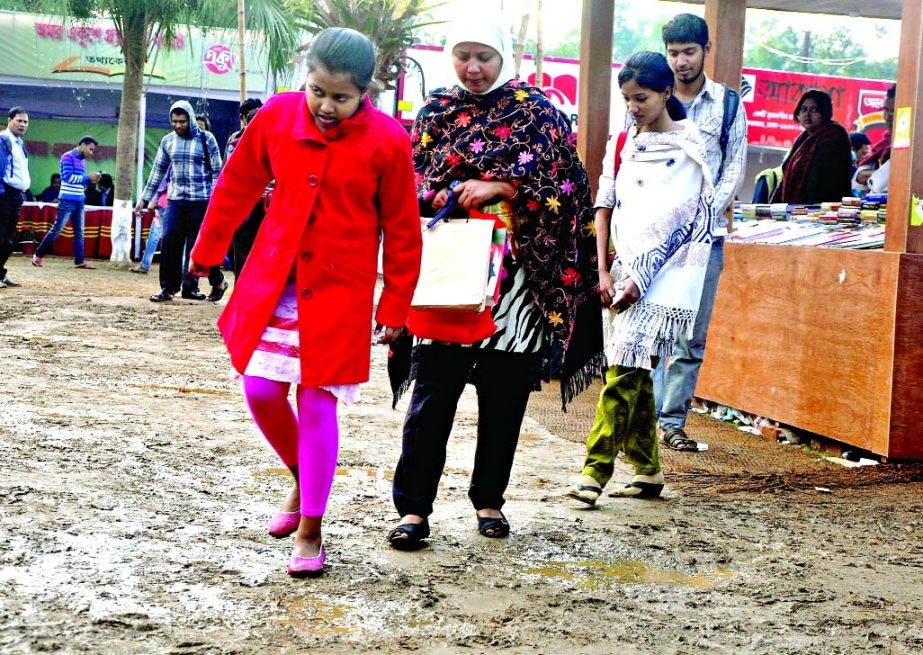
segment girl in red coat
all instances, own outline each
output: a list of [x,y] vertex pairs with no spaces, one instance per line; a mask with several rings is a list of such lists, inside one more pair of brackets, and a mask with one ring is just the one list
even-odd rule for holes
[[[219,179],[191,257],[190,271],[199,275],[222,261],[233,235],[272,178],[276,180],[271,204],[235,290],[217,323],[235,368],[243,377],[244,394],[254,420],[295,480],[293,490],[268,528],[276,538],[295,534],[294,552],[287,571],[295,577],[321,573],[325,561],[320,528],[334,477],[338,446],[337,401],[355,402],[360,382],[368,381],[374,292],[380,239],[383,246],[384,285],[375,315],[383,344],[394,340],[405,322],[419,272],[421,238],[409,140],[400,124],[371,106],[365,94],[375,67],[374,49],[366,37],[350,29],[332,28],[317,34],[310,50],[305,94],[284,92],[271,98],[249,125]],[[296,384],[297,414],[288,401],[289,387]]]

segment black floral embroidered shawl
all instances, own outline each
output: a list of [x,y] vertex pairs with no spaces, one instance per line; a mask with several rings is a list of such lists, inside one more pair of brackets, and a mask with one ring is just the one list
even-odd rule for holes
[[515,236],[531,292],[556,338],[563,344],[565,353],[562,378],[562,392],[564,404],[589,385],[595,370],[602,364],[601,320],[596,291],[597,275],[595,232],[587,173],[577,154],[569,122],[539,89],[514,79],[487,94],[475,95],[458,85],[431,93],[418,115],[411,137],[420,200],[427,200],[454,180],[477,179],[509,182],[519,190],[512,203],[520,221]]

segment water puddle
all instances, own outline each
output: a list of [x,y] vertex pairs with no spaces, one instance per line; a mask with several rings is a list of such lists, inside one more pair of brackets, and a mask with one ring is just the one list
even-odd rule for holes
[[542,561],[539,566],[531,567],[526,570],[526,574],[552,579],[567,581],[583,589],[596,590],[605,590],[621,584],[646,584],[686,586],[701,589],[713,589],[721,582],[729,579],[734,575],[733,571],[723,567],[718,567],[714,570],[692,575],[670,570],[653,568],[642,562],[626,560],[617,560],[613,562],[601,561]]
[[224,389],[213,389],[197,388],[181,386],[176,386],[145,384],[141,385],[135,384],[128,385],[129,386],[151,391],[174,391],[183,394],[223,395],[224,396],[230,395],[234,392]]
[[336,476],[364,477],[378,479],[392,480],[394,473],[392,469],[385,469],[377,467],[338,467],[336,470]]
[[346,635],[351,632],[351,628],[341,624],[341,620],[347,615],[349,608],[345,605],[329,603],[313,597],[303,597],[282,604],[283,616],[277,616],[272,619],[278,626],[289,626],[299,633],[316,637],[334,637]]
[[291,478],[291,473],[289,469],[284,467],[270,467],[272,468],[260,469],[251,471],[251,476],[258,478],[268,478],[280,476]]
[[[336,476],[367,478],[376,479],[392,480],[394,474],[393,469],[388,469],[376,467],[337,467],[335,473]],[[290,469],[283,467],[270,467],[270,468],[251,470],[251,476],[257,478],[287,477],[291,477]]]

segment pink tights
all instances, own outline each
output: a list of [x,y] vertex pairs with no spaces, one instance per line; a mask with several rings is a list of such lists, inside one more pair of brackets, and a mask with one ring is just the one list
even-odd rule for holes
[[243,376],[244,395],[251,413],[260,430],[285,465],[296,472],[300,491],[300,512],[302,516],[319,517],[324,515],[335,473],[338,450],[337,400],[334,395],[323,389],[298,386],[296,393],[297,417],[288,399],[290,384],[253,376]]

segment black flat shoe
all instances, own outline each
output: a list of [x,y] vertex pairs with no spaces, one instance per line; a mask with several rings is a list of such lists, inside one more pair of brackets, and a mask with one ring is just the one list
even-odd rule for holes
[[165,302],[173,300],[173,295],[164,291],[162,291],[157,294],[150,296],[150,302]]
[[391,530],[388,534],[387,538],[392,547],[399,550],[417,550],[424,546],[423,540],[430,536],[430,528],[427,519],[418,524],[400,524]]
[[504,538],[508,536],[510,532],[510,525],[501,511],[501,517],[478,517],[478,530],[481,535],[490,538]]
[[190,289],[182,291],[181,295],[183,299],[189,299],[201,301],[206,299],[206,295],[197,289]]
[[226,281],[222,281],[222,283],[218,286],[213,286],[210,294],[208,295],[207,300],[212,302],[216,302],[220,301],[223,297],[225,293],[228,288],[228,284]]

